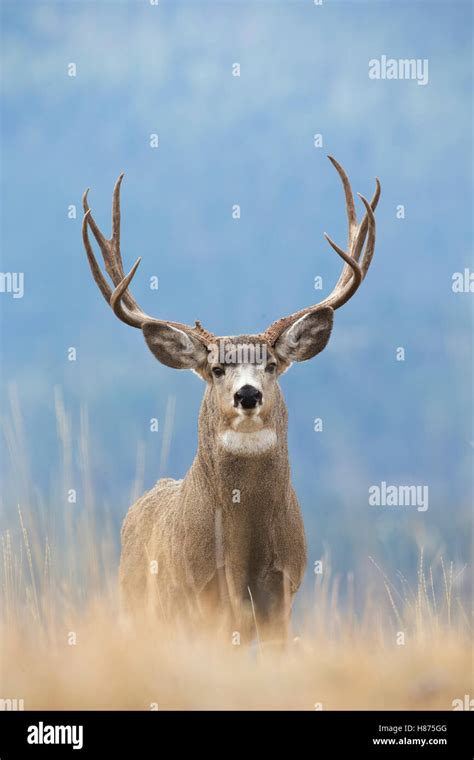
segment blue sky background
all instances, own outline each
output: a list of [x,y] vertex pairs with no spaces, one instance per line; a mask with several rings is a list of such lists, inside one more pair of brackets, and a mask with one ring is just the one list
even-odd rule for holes
[[[54,387],[59,388],[72,421],[71,487],[78,487],[78,514],[88,492],[80,475],[86,457],[79,444],[81,408],[89,415],[91,483],[98,516],[110,509],[117,529],[128,506],[139,452],[144,451],[143,473],[135,487],[149,488],[161,473],[181,478],[193,460],[202,383],[192,374],[160,366],[145,347],[141,334],[116,321],[92,281],[81,240],[81,193],[90,185],[90,202],[99,225],[109,235],[111,195],[116,176],[125,170],[122,197],[122,250],[126,268],[140,255],[144,258],[134,282],[134,294],[144,309],[157,316],[188,322],[198,318],[216,334],[258,332],[277,317],[320,299],[333,288],[341,263],[322,237],[323,230],[344,245],[346,222],[342,189],[326,154],[331,153],[346,167],[355,190],[371,197],[376,174],[382,181],[382,199],[377,211],[378,241],[373,265],[359,294],[338,313],[329,347],[315,360],[292,368],[281,380],[290,414],[289,437],[293,478],[305,516],[312,564],[327,546],[337,572],[365,567],[370,553],[388,570],[414,574],[420,544],[433,556],[469,561],[472,434],[471,293],[452,293],[452,274],[472,265],[471,6],[469,2],[254,2],[81,2],[12,2],[2,0],[3,99],[1,145],[1,268],[26,274],[24,299],[1,293],[3,417],[10,419],[8,392],[14,384],[22,411],[30,472],[4,445],[2,460],[2,508],[6,522],[15,520],[16,501],[41,503],[48,514],[68,509],[55,418]],[[430,488],[429,510],[368,507],[368,487],[383,480],[395,484],[424,484]],[[368,78],[368,60],[382,56],[429,60],[429,83],[422,87],[415,81],[375,81]],[[166,408],[175,398],[175,415],[169,454],[160,464]],[[161,432],[149,433],[149,418],[158,417]],[[314,417],[323,417],[324,433],[313,432]],[[324,277],[324,293],[312,288],[316,275]],[[160,148],[149,148],[150,133],[159,133]],[[404,346],[407,360],[397,363],[394,352]],[[241,220],[232,220],[231,206],[241,205]],[[151,275],[159,276],[159,291],[148,288]],[[77,362],[66,360],[69,346],[77,348]],[[232,63],[241,63],[241,78],[232,77]],[[323,148],[312,145],[315,132],[323,135]],[[395,218],[398,204],[405,205],[406,219]],[[68,205],[77,205],[77,219],[68,219]],[[66,72],[71,61],[78,67],[75,79]]]

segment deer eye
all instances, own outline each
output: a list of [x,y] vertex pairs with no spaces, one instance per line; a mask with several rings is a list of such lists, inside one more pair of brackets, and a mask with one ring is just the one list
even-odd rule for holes
[[226,373],[225,372],[224,368],[217,366],[212,368],[212,373],[213,373],[215,377],[220,377],[224,375]]
[[265,370],[270,373],[276,372],[275,371],[277,367],[276,363],[272,362],[268,364],[267,363]]

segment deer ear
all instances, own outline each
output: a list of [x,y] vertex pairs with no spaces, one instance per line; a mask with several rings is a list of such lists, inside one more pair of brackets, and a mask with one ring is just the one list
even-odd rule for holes
[[154,355],[159,361],[167,366],[178,369],[196,369],[203,366],[207,360],[208,353],[206,347],[197,339],[181,330],[165,324],[151,321],[145,323],[142,328],[146,343]]
[[302,317],[284,331],[275,344],[275,351],[280,359],[288,363],[305,361],[311,359],[325,348],[329,340],[333,323],[333,309],[329,307],[322,307]]

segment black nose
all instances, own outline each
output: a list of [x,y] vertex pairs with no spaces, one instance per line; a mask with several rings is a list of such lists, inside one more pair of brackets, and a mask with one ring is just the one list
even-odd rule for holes
[[240,406],[245,409],[251,409],[256,407],[257,403],[261,403],[262,399],[262,394],[259,390],[248,384],[241,387],[234,395],[235,406]]

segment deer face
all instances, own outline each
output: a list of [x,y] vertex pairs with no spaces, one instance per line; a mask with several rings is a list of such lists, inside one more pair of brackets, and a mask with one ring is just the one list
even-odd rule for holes
[[213,404],[218,410],[221,430],[227,429],[241,432],[252,432],[273,426],[272,421],[278,370],[278,358],[272,348],[254,336],[239,336],[222,340],[212,346],[208,354],[208,363],[203,375],[209,386],[209,391]]

